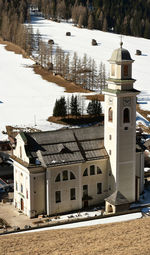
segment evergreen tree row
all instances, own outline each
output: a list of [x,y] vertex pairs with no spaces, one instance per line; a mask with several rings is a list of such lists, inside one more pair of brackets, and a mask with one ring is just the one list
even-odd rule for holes
[[31,27],[24,26],[23,24],[27,19],[29,22],[30,16],[29,11],[28,4],[27,0],[10,0],[12,1],[6,0],[0,0],[0,35],[2,38],[4,40],[12,42],[18,45],[27,52],[28,55],[30,55],[32,51],[32,34]]
[[[58,117],[65,117],[68,115],[75,116],[77,117],[83,115],[84,110],[84,101],[83,97],[82,99],[76,95],[72,95],[70,100],[69,101],[69,97],[67,101],[66,101],[65,97],[61,97],[61,98],[56,100],[55,105],[53,111],[53,116]],[[95,99],[93,100],[91,100],[88,105],[86,110],[89,116],[100,116],[102,112],[101,102]]]

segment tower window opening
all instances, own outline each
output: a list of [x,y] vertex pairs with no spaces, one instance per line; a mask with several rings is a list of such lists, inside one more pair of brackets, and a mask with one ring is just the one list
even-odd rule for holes
[[124,65],[124,76],[128,76],[128,65]]
[[123,123],[129,123],[130,121],[130,112],[128,108],[125,108],[123,112]]
[[111,76],[115,76],[115,66],[116,65],[112,64],[111,69]]
[[112,122],[113,120],[113,111],[111,106],[108,111],[108,121]]

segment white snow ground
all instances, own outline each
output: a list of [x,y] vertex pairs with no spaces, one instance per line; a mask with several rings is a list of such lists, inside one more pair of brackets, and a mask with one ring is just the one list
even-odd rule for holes
[[56,129],[61,127],[61,125],[52,124],[45,120],[52,114],[52,112],[56,98],[60,98],[60,96],[64,95],[64,88],[57,86],[56,84],[45,81],[40,76],[35,74],[32,68],[28,68],[28,66],[32,65],[34,62],[28,59],[23,58],[21,55],[17,55],[12,52],[6,51],[3,45],[0,45],[0,84],[1,90],[0,101],[3,103],[0,103],[0,140],[4,139],[7,137],[1,133],[5,128],[6,125],[18,125],[22,127],[27,126],[33,127],[37,124],[36,128],[44,130]]
[[[109,64],[107,60],[111,57],[113,50],[120,47],[120,35],[101,31],[97,30],[80,29],[74,26],[70,23],[63,22],[59,23],[48,20],[38,17],[32,16],[32,24],[35,34],[38,28],[41,34],[43,39],[46,41],[53,39],[56,45],[60,46],[64,51],[72,53],[77,52],[78,56],[82,57],[86,53],[88,57],[92,57],[96,62],[98,66],[102,60],[106,65],[107,72],[109,72]],[[133,65],[133,77],[137,80],[135,84],[135,88],[142,91],[139,97],[142,101],[146,102],[140,106],[144,109],[149,109],[150,103],[149,75],[150,69],[149,65],[150,61],[150,40],[136,37],[127,36],[123,36],[123,47],[129,50],[131,56],[135,61]],[[141,56],[134,55],[137,49],[143,51]],[[92,46],[91,43],[92,39],[96,39],[98,46]],[[70,37],[66,36],[66,32],[72,32]]]
[[[63,88],[43,80],[39,75],[34,74],[32,68],[27,68],[28,65],[33,65],[33,60],[25,59],[21,56],[5,50],[3,45],[0,45],[0,85],[1,89],[0,102],[0,140],[8,138],[1,134],[2,130],[5,130],[6,125],[30,126],[34,126],[36,121],[37,128],[44,130],[49,130],[59,128],[62,126],[47,122],[46,120],[52,113],[52,112],[56,98],[60,98],[61,95],[66,95]],[[107,72],[109,69],[109,65],[107,61],[111,56],[113,50],[119,47],[120,36],[116,34],[108,33],[95,30],[80,29],[74,26],[70,23],[58,23],[44,19],[40,17],[33,17],[32,22],[35,33],[38,28],[42,36],[47,42],[50,38],[54,39],[54,42],[64,50],[72,53],[76,51],[81,58],[86,52],[88,56],[94,58],[98,65],[101,61],[106,64]],[[150,93],[149,88],[149,74],[150,52],[150,40],[146,39],[123,36],[124,48],[126,48],[130,51],[132,58],[136,60],[133,66],[133,78],[137,79],[134,88],[142,90],[142,97],[146,98],[146,104],[142,104],[142,108],[148,109],[150,105],[149,97]],[[136,57],[135,53],[136,49],[140,49],[144,55]],[[99,46],[91,46],[91,41],[93,38],[97,40]],[[72,36],[68,37],[65,35],[67,31],[71,32]]]

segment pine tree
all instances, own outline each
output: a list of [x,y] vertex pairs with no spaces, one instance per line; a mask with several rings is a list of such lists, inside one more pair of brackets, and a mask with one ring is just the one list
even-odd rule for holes
[[101,113],[102,112],[101,103],[100,101],[93,99],[95,100],[91,100],[93,101],[89,102],[87,109],[87,113],[92,116],[92,115],[95,116],[99,116]]
[[58,100],[56,100],[55,105],[53,111],[53,116],[58,117],[58,116],[65,117],[67,113],[67,109],[65,97],[62,97]]
[[88,29],[93,29],[94,27],[94,23],[93,16],[94,15],[90,14],[88,20]]
[[81,109],[80,109],[77,96],[72,95],[70,105],[71,115],[76,116],[76,117],[81,115]]

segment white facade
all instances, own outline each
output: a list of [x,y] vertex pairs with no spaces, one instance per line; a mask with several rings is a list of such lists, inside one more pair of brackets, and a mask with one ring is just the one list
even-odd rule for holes
[[[21,210],[30,217],[42,214],[52,215],[80,209],[84,207],[97,205],[104,202],[104,199],[108,197],[116,191],[120,192],[127,201],[132,202],[139,199],[139,194],[143,191],[144,171],[143,151],[136,152],[136,96],[139,92],[132,88],[135,80],[132,79],[132,60],[128,51],[125,50],[121,47],[113,52],[110,62],[111,69],[110,76],[108,83],[108,89],[104,90],[105,96],[105,113],[104,144],[101,134],[96,140],[92,132],[90,137],[84,141],[84,131],[75,133],[79,136],[80,142],[75,138],[73,133],[69,133],[64,132],[60,137],[65,136],[59,140],[59,131],[51,132],[50,138],[46,132],[42,135],[30,137],[30,142],[35,139],[32,145],[29,146],[25,133],[17,135],[17,143],[13,153],[14,167],[14,203],[15,207]],[[34,145],[37,149],[34,156],[35,162],[31,161],[30,148]],[[67,154],[71,161],[75,156],[75,161],[71,163],[66,163]],[[47,145],[47,136],[50,140],[55,140]],[[71,151],[72,145],[75,152]],[[49,149],[51,154],[47,154]],[[54,152],[56,156],[51,156]],[[40,139],[38,143],[36,138]],[[76,157],[78,152],[79,158]],[[56,163],[58,158],[59,164]],[[85,150],[83,153],[83,146]],[[85,158],[89,155],[88,159]]]
[[[104,91],[105,95],[105,122],[104,141],[105,147],[109,155],[112,174],[112,185],[113,191],[118,190],[127,198],[129,202],[135,201],[136,197],[136,155],[136,96],[139,92],[133,89],[133,84],[135,80],[132,79],[132,65],[133,61],[130,57],[130,53],[123,49],[121,44],[120,49],[115,50],[112,55],[111,59],[109,61],[111,70],[110,74],[110,78],[108,81],[108,89]],[[123,58],[123,54],[126,56]],[[122,54],[119,56],[117,55]]]

